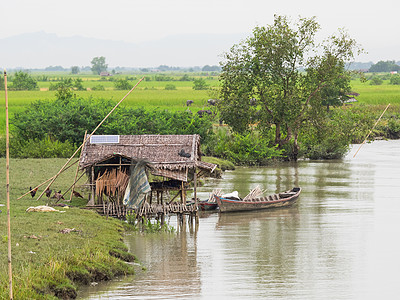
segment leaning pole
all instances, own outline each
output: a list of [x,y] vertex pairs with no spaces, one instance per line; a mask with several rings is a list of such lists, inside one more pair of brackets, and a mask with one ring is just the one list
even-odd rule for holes
[[10,211],[10,207],[9,174],[9,128],[8,105],[8,98],[7,81],[7,77],[6,70],[4,70],[4,75],[5,97],[6,123],[6,183],[7,205],[7,222],[8,244],[8,262],[9,284],[9,293],[10,299],[13,299],[12,276],[12,267],[11,244],[11,234]]

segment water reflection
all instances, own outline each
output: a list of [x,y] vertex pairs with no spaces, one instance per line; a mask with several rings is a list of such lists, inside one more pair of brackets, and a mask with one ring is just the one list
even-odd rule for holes
[[[365,145],[356,158],[352,157],[354,150],[345,159],[336,161],[303,161],[264,168],[242,168],[226,173],[223,179],[208,181],[200,189],[199,196],[205,199],[213,189],[218,188],[228,192],[237,190],[242,196],[257,185],[271,193],[298,186],[302,186],[302,193],[297,204],[293,207],[268,211],[218,214],[201,213],[198,231],[188,228],[175,235],[132,235],[126,237],[126,242],[132,252],[137,255],[147,270],[114,285],[102,285],[93,292],[81,293],[82,297],[92,299],[215,299],[378,299],[396,299],[398,280],[400,276],[400,245],[397,241],[400,231],[400,200],[397,192],[400,174],[400,141],[383,141]],[[171,217],[170,224],[177,224],[177,220]]]

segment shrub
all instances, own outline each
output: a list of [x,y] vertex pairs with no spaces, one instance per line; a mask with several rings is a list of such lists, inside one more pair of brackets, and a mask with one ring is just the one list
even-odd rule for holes
[[390,79],[390,84],[393,85],[400,85],[400,76],[399,74],[395,74],[391,76]]
[[391,117],[388,122],[388,126],[387,131],[388,129],[388,134],[389,138],[399,139],[400,137],[400,119],[395,117]]
[[176,90],[176,86],[172,84],[168,84],[165,86],[165,90]]
[[98,85],[95,86],[91,88],[93,91],[104,91],[105,89],[103,85],[98,84]]
[[15,90],[34,90],[38,88],[37,81],[30,75],[29,74],[22,71],[17,71],[14,75],[12,79],[12,84],[10,88],[10,89]]
[[208,85],[207,85],[205,80],[202,78],[198,78],[193,81],[194,84],[193,89],[196,90],[206,90],[208,87]]
[[377,76],[375,76],[371,78],[370,81],[370,85],[381,85],[383,83],[383,79]]
[[344,109],[339,108],[331,111],[325,117],[316,122],[311,120],[303,130],[299,139],[301,155],[306,158],[315,159],[335,159],[343,157],[348,151],[350,143],[360,143],[364,138],[366,133],[372,126],[374,119],[374,115],[366,108],[359,107]]
[[114,82],[115,89],[116,88],[118,90],[128,90],[132,89],[133,86],[128,80],[124,79],[119,79]]
[[282,157],[283,151],[278,149],[275,145],[270,146],[270,140],[262,138],[261,136],[253,132],[243,135],[236,133],[228,133],[222,130],[217,133],[215,144],[215,147],[209,149],[212,155],[232,161],[236,165],[266,165],[271,159]]
[[68,88],[72,90],[85,90],[85,88],[83,86],[83,80],[80,78],[73,79],[71,78],[68,78],[64,79],[59,82],[53,84],[53,83],[50,84],[49,89],[51,91],[53,91]]

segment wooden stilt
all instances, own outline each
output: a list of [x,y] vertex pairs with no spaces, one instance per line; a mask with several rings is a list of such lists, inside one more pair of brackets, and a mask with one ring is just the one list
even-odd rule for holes
[[90,197],[89,201],[87,205],[90,206],[94,205],[95,203],[95,192],[96,190],[95,181],[94,166],[91,167],[90,184],[90,188],[91,190]]

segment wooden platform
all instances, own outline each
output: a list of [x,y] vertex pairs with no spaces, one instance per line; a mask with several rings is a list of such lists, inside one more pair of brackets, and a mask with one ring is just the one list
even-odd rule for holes
[[[145,203],[139,211],[135,213],[139,216],[152,217],[159,215],[180,214],[191,214],[196,212],[196,208],[194,204],[185,205],[179,202],[173,202],[169,204],[154,204]],[[124,205],[119,205],[113,202],[109,202],[107,203],[84,207],[83,209],[93,210],[100,214],[100,215],[113,217],[122,219],[126,218],[127,213],[131,213],[133,210],[128,208]]]

